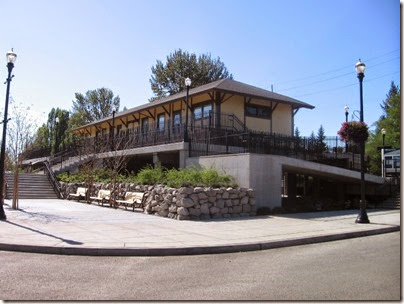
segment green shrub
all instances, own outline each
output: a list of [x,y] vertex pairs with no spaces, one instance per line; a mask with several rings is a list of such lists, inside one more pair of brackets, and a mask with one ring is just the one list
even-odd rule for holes
[[193,167],[189,168],[177,170],[175,169],[168,170],[166,173],[166,182],[169,187],[173,187],[190,186],[206,186],[204,187],[213,186],[217,187],[226,186],[236,186],[233,180],[230,176],[224,175],[220,175],[216,170],[212,169],[204,169],[206,168],[200,170],[196,168]]
[[144,185],[146,184],[150,185],[154,184],[163,183],[165,182],[165,174],[162,167],[158,164],[155,169],[150,165],[149,165],[143,169],[137,174],[136,179],[137,182]]
[[[136,183],[146,185],[163,184],[167,184],[167,186],[177,188],[184,186],[202,186],[207,187],[211,186],[218,187],[234,187],[236,186],[232,177],[227,175],[221,175],[214,169],[205,169],[207,168],[199,169],[192,167],[184,169],[172,169],[168,170],[159,165],[154,168],[150,165],[149,165],[144,168],[136,175],[132,174],[122,175],[118,175],[117,182]],[[57,176],[60,181],[71,183],[84,182],[88,176],[89,172],[78,171],[78,172],[69,175],[65,172],[60,174]],[[111,182],[114,173],[110,170],[101,168],[90,172],[94,178],[94,182]]]

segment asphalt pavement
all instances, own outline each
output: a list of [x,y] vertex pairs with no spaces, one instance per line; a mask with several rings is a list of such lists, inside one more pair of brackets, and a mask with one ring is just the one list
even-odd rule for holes
[[401,217],[400,210],[391,210],[371,209],[367,211],[371,224],[355,224],[358,210],[350,210],[248,217],[241,218],[188,221],[181,221],[120,209],[116,209],[78,202],[54,199],[50,200],[32,200],[19,200],[19,210],[11,210],[11,201],[5,200],[6,221],[0,221],[0,250],[58,254],[120,256],[154,256],[223,253],[259,250],[309,244],[400,231]]

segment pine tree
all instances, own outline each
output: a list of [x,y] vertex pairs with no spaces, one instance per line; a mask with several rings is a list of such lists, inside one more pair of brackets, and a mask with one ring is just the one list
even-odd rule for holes
[[157,60],[156,65],[151,68],[152,74],[150,80],[151,88],[155,96],[148,100],[151,102],[164,97],[169,96],[187,89],[184,82],[187,77],[192,80],[192,87],[196,87],[207,83],[221,79],[228,78],[232,79],[234,77],[228,71],[224,64],[219,58],[213,59],[210,54],[203,54],[198,56],[193,53],[189,53],[180,49],[179,49],[167,56],[166,62],[164,65],[161,60]]
[[381,175],[381,153],[380,149],[382,146],[382,137],[381,130],[386,129],[385,141],[385,145],[388,146],[399,149],[401,145],[400,139],[401,131],[401,91],[399,87],[392,82],[390,89],[384,101],[382,102],[381,107],[383,111],[382,115],[376,123],[375,131],[371,133],[366,146],[366,153],[370,158],[370,173]]

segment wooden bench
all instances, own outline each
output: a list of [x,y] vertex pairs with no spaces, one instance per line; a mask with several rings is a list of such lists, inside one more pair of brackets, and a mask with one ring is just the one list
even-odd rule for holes
[[129,208],[131,205],[134,212],[135,210],[135,208],[142,208],[143,211],[143,205],[144,193],[142,192],[126,192],[125,195],[124,200],[116,200],[116,203],[120,205],[125,207],[126,210],[128,206]]
[[78,202],[80,199],[84,199],[86,198],[87,188],[82,187],[78,187],[76,193],[69,193],[68,196],[68,200],[70,200],[72,198],[77,199]]
[[89,198],[93,201],[96,201],[99,205],[108,204],[111,206],[110,197],[111,195],[111,191],[109,190],[101,190],[103,189],[99,190],[97,196],[95,197],[91,197]]

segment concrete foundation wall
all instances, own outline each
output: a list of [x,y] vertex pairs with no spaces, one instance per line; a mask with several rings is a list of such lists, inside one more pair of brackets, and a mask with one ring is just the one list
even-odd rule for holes
[[[186,159],[186,166],[191,165],[208,168],[213,167],[222,172],[230,175],[234,177],[237,184],[241,187],[251,188],[256,191],[256,202],[257,208],[262,207],[266,207],[273,208],[282,206],[282,200],[281,196],[283,171],[295,173],[308,174],[320,177],[329,178],[346,183],[360,183],[360,172],[357,172],[349,170],[317,163],[276,155],[270,155],[243,153],[242,154],[220,155],[196,157]],[[365,174],[365,181],[375,184],[383,184],[385,180],[381,177]]]
[[248,153],[244,154],[222,155],[187,158],[187,166],[193,165],[198,167],[215,168],[220,172],[233,176],[237,184],[241,187],[251,188],[255,190],[256,196],[256,202],[257,208],[262,207],[268,207],[272,208],[281,206],[282,170],[282,166],[273,159],[267,155],[251,154]]

